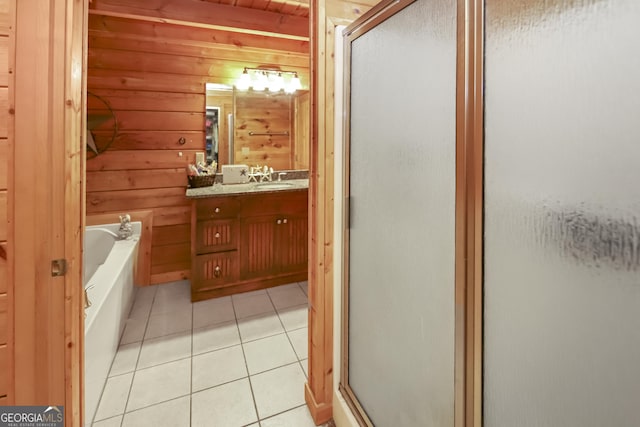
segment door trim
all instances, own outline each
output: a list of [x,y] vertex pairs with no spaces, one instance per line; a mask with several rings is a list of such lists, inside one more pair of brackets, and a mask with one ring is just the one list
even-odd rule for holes
[[[83,421],[83,354],[84,326],[82,304],[82,245],[85,208],[84,183],[86,84],[87,2],[75,0],[53,0],[46,2],[24,0],[10,3],[15,24],[10,42],[10,116],[9,227],[11,260],[8,267],[13,299],[12,303],[14,351],[12,371],[13,398],[8,403],[18,405],[64,405],[66,426],[81,426]],[[67,271],[64,276],[52,277],[51,262],[55,259],[66,259]]]

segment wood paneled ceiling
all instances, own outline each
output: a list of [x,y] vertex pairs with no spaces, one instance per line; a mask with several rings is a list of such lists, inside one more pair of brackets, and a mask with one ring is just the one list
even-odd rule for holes
[[90,14],[152,22],[244,33],[302,41],[309,41],[309,0],[92,0],[90,6]]

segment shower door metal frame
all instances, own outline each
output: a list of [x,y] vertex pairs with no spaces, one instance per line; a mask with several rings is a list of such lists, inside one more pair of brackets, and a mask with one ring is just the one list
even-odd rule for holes
[[[484,104],[483,93],[484,71],[484,0],[457,0],[456,124],[455,255],[455,304],[454,401],[455,427],[480,427],[482,423],[482,340],[483,214],[483,126]],[[343,176],[350,177],[350,86],[351,42],[417,0],[386,0],[375,6],[345,30],[344,65],[344,137]],[[343,239],[342,340],[340,391],[361,426],[373,426],[349,384],[349,345],[348,341],[349,321],[349,179],[345,179],[343,188],[345,200],[343,207]]]

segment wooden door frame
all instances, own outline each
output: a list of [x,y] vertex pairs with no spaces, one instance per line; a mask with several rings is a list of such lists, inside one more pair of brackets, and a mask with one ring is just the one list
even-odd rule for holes
[[305,387],[305,400],[314,421],[317,425],[329,421],[333,413],[331,392],[332,388],[333,326],[332,322],[333,300],[331,292],[331,279],[326,273],[325,264],[331,260],[332,252],[331,242],[327,240],[327,228],[332,228],[332,219],[330,215],[334,205],[327,206],[327,198],[333,189],[327,189],[327,162],[325,148],[327,144],[325,130],[318,123],[325,123],[323,119],[331,116],[318,106],[321,101],[324,105],[325,75],[323,57],[318,51],[325,48],[318,42],[324,39],[324,22],[317,22],[319,17],[324,18],[318,10],[318,0],[312,0],[309,14],[310,26],[309,49],[311,53],[309,126],[311,140],[309,166],[309,268],[308,276],[309,320],[308,338],[309,358],[309,374]]
[[[484,0],[457,0],[457,7],[456,156],[455,287],[455,386],[454,422],[456,427],[482,427],[482,337],[483,213],[483,134],[484,30]],[[348,307],[347,271],[345,267],[343,271],[342,352],[340,391],[361,426],[371,425],[348,385],[348,345],[347,341]],[[356,28],[356,32],[365,31],[412,2],[390,0],[379,4],[364,15],[358,22],[369,21],[366,27]],[[345,266],[348,261],[348,235],[343,232]],[[348,196],[348,180],[345,180],[344,194]],[[345,96],[345,111],[348,111],[349,96]],[[348,142],[348,121],[343,129]],[[345,204],[343,219],[349,217]],[[349,173],[347,164],[344,170],[345,177]],[[345,89],[348,84],[348,74],[345,78]],[[347,141],[344,150],[349,150]],[[352,27],[358,27],[357,21]]]
[[[80,426],[83,422],[83,350],[84,332],[82,302],[82,244],[85,208],[84,179],[86,86],[87,0],[22,0],[11,2],[12,34],[10,54],[9,133],[8,282],[11,289],[13,325],[12,395],[8,403],[14,405],[64,405],[66,426]],[[52,262],[56,259],[66,260],[66,274],[54,277]]]
[[309,258],[308,293],[309,305],[308,328],[309,371],[308,380],[305,386],[305,400],[316,425],[328,422],[333,416],[333,395],[334,391],[333,370],[333,340],[334,282],[333,278],[334,258],[334,145],[334,74],[335,62],[334,58],[335,32],[337,26],[350,24],[352,20],[326,16],[325,11],[319,0],[311,0],[310,17],[312,27],[310,40],[311,50],[310,126],[309,197]]

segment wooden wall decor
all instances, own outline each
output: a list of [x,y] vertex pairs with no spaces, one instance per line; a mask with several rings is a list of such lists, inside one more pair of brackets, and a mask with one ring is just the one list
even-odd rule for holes
[[[113,0],[95,0],[89,13],[88,58],[88,90],[107,100],[115,112],[119,125],[118,135],[108,151],[87,162],[87,214],[143,209],[153,210],[153,242],[151,252],[151,283],[159,283],[188,278],[190,273],[190,205],[185,196],[187,183],[185,169],[187,164],[195,162],[195,152],[204,151],[204,118],[206,101],[205,82],[232,85],[244,68],[269,64],[298,71],[304,87],[309,87],[309,49],[308,34],[301,30],[299,20],[308,24],[304,5],[279,12],[283,19],[276,25],[271,18],[278,13],[266,10],[261,13],[235,14],[225,12],[214,19],[211,11],[227,10],[227,6],[214,3],[187,0],[151,3],[139,0],[125,3]],[[110,137],[109,129],[95,131],[96,139]],[[299,13],[297,20],[288,18],[290,13]],[[185,144],[179,144],[180,138],[185,138]]]

